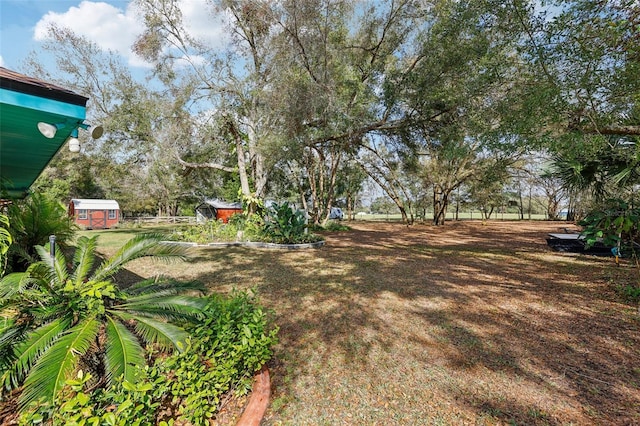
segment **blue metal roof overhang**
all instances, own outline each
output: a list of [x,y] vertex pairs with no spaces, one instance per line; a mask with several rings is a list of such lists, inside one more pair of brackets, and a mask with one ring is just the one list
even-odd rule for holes
[[[0,189],[0,197],[19,198],[26,196],[29,188],[72,133],[85,119],[87,98],[65,89],[46,82],[28,77],[0,67]],[[59,126],[59,129],[51,139],[45,137],[38,129],[39,121]]]

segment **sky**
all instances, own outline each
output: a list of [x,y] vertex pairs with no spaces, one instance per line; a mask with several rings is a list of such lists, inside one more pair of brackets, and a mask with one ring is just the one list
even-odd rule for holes
[[[104,49],[116,51],[123,56],[131,67],[144,69],[150,66],[132,53],[130,47],[143,29],[143,20],[129,0],[84,1],[78,0],[0,0],[0,65],[18,72],[31,51],[37,50],[46,37],[46,29],[49,21],[72,29],[78,34],[86,37]],[[210,43],[221,43],[224,38],[223,26],[216,22],[210,7],[206,6],[206,0],[180,0],[185,21],[191,33],[196,37],[210,39]]]

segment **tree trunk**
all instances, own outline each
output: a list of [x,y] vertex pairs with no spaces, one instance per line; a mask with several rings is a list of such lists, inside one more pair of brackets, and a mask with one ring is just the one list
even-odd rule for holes
[[267,182],[269,175],[264,166],[264,158],[257,148],[258,144],[258,136],[255,128],[257,125],[255,120],[251,120],[247,126],[248,152],[249,154],[251,175],[254,183],[255,196],[257,199],[264,200]]
[[434,207],[433,222],[434,225],[444,225],[446,217],[446,213],[448,205],[448,193],[442,189],[439,185],[435,185],[433,193],[433,203]]
[[325,226],[329,219],[332,207],[334,203],[335,193],[334,191],[336,182],[338,168],[340,163],[341,154],[335,151],[331,153],[331,162],[329,178],[329,184],[326,192],[326,197],[322,198],[325,200],[325,216],[322,221],[322,225]]
[[409,219],[406,212],[406,207],[401,194],[405,195],[404,199],[408,200],[407,191],[403,187],[401,181],[395,177],[393,172],[385,173],[385,170],[392,170],[392,167],[375,151],[363,144],[362,147],[367,149],[385,164],[385,167],[379,167],[373,164],[368,167],[361,161],[356,160],[358,164],[369,177],[378,184],[397,206],[401,214],[404,221],[407,221],[407,224],[413,224],[413,219]]
[[518,189],[519,198],[520,204],[519,202],[520,218],[522,220],[524,220],[524,207],[523,202],[522,191],[519,184]]
[[245,153],[242,138],[235,124],[230,119],[228,122],[228,128],[234,139],[236,145],[238,170],[242,194],[245,200],[250,200],[247,208],[249,213],[254,213],[257,207],[255,202],[253,200],[253,195],[251,192],[247,170]]

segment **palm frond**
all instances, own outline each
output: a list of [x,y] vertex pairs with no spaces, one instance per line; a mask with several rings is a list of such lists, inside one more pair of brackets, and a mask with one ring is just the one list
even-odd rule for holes
[[183,352],[185,347],[184,343],[189,334],[183,329],[177,326],[164,322],[140,315],[136,315],[114,310],[108,312],[125,320],[131,320],[135,321],[135,329],[145,342],[151,343],[155,343],[166,349],[172,347],[174,347]]
[[192,291],[202,293],[206,293],[206,287],[200,281],[189,281],[185,282],[172,279],[172,278],[159,276],[161,277],[157,277],[148,279],[136,283],[132,285],[125,290],[125,293],[132,296],[144,294],[168,295],[181,294]]
[[114,309],[132,312],[142,313],[147,315],[158,316],[165,318],[190,318],[192,319],[201,317],[202,312],[208,303],[206,299],[197,297],[172,295],[164,297],[159,297],[155,295],[144,295],[128,299],[127,302],[116,306]]
[[5,341],[9,341],[13,337],[4,337],[8,335],[13,336],[14,335],[14,331],[12,331],[16,329],[16,323],[14,318],[1,317],[3,318],[0,321],[0,347]]
[[24,325],[16,325],[16,321],[3,318],[2,322],[2,326],[0,330],[0,370],[4,375],[4,371],[10,369],[12,364],[16,358],[13,348],[16,344],[23,340],[27,329]]
[[144,256],[152,256],[163,259],[177,259],[182,260],[186,259],[187,248],[177,245],[159,244],[165,237],[163,234],[156,233],[152,234],[140,234],[133,237],[126,243],[109,259],[99,266],[93,275],[92,279],[96,281],[102,281],[112,276],[120,270],[126,263]]
[[23,247],[15,243],[17,237],[14,236],[14,242],[10,248],[10,250],[13,254],[15,256],[26,264],[32,263],[37,261],[38,259],[33,256],[30,252]]
[[60,253],[55,254],[57,259],[52,259],[47,249],[42,246],[35,246],[34,248],[40,257],[40,261],[31,263],[25,272],[33,279],[33,283],[37,285],[43,292],[55,293],[56,289],[64,284],[68,275],[66,269],[64,256]]
[[41,263],[47,266],[51,270],[50,274],[51,278],[55,278],[55,283],[58,285],[63,285],[67,280],[69,275],[66,266],[66,259],[63,252],[58,245],[54,245],[55,249],[55,253],[54,258],[51,257],[48,245],[47,247],[41,246],[36,246],[34,247],[41,259]]
[[107,320],[106,333],[107,337],[106,358],[105,357],[109,381],[122,376],[126,380],[132,383],[139,379],[137,373],[143,371],[141,367],[145,365],[144,351],[138,342],[134,334],[127,329],[123,324],[112,317],[107,315]]
[[577,191],[579,192],[588,189],[595,179],[593,167],[586,165],[581,161],[571,158],[566,158],[558,155],[553,158],[550,166],[549,175],[556,177],[561,181],[563,188],[572,191]]
[[29,275],[31,283],[39,288],[44,292],[53,293],[55,292],[54,287],[51,283],[55,283],[56,275],[55,270],[45,263],[40,261],[30,264],[25,273]]
[[25,340],[16,345],[14,352],[16,358],[10,369],[4,371],[0,379],[3,385],[8,389],[17,387],[31,367],[41,354],[46,351],[57,337],[66,330],[70,322],[63,319],[57,319],[34,330],[27,335]]
[[23,272],[18,272],[16,273],[12,273],[0,279],[0,300],[4,300],[9,299],[16,295],[20,293],[33,281],[27,273]]
[[10,222],[8,216],[4,215],[5,214],[0,214],[0,255],[6,254],[9,248],[13,241],[13,238],[8,228],[10,227]]
[[49,401],[53,401],[57,392],[61,389],[67,379],[77,366],[78,359],[86,353],[98,333],[100,322],[96,319],[91,317],[78,324],[57,340],[38,360],[24,382],[24,388],[19,400],[20,407],[24,407],[34,401],[44,398]]
[[[39,293],[35,293],[32,295],[38,299],[36,300],[30,300],[31,304],[27,306],[21,306],[22,310],[22,316],[27,318],[30,324],[38,326],[44,323],[48,323],[56,318],[66,317],[71,319],[75,313],[69,309],[68,300],[62,299],[58,299],[51,297],[46,297]],[[25,293],[25,298],[31,297],[32,293]]]
[[[172,244],[167,242],[160,242],[155,246],[150,249],[148,255],[152,256],[156,259],[169,262],[172,261],[182,261],[188,259],[189,255],[188,254],[190,250],[189,246],[184,246],[176,244]],[[162,236],[162,239],[166,239],[166,236]]]
[[71,278],[73,282],[77,285],[81,284],[87,277],[96,259],[95,252],[97,245],[97,236],[90,238],[83,236],[77,240],[73,263],[74,267],[74,271]]

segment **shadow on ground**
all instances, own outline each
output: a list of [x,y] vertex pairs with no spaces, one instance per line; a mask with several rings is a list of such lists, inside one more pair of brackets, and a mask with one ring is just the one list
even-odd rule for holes
[[[233,288],[254,289],[264,305],[273,309],[281,340],[272,363],[274,398],[264,424],[583,424],[640,424],[640,337],[637,310],[618,299],[610,281],[633,273],[628,264],[616,269],[611,259],[550,252],[544,239],[547,232],[558,232],[558,224],[525,222],[458,222],[439,227],[376,223],[354,223],[352,231],[326,234],[326,246],[321,249],[289,252],[238,248],[199,250],[193,260],[180,272],[182,278],[203,280],[213,291],[228,292]],[[141,276],[151,271],[141,267]]]

